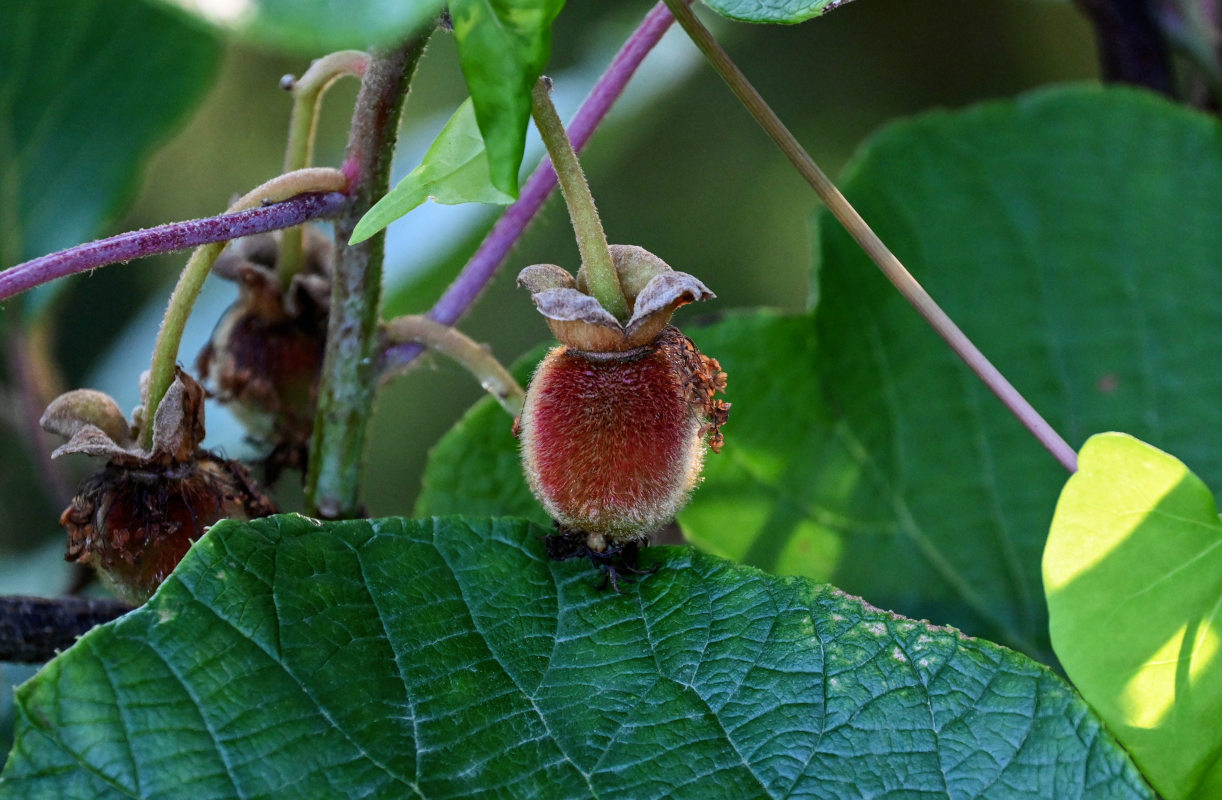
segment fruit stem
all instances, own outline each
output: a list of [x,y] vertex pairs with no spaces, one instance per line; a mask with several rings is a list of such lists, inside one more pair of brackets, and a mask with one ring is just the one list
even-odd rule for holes
[[[512,417],[521,414],[525,396],[524,391],[512,375],[492,354],[490,350],[453,327],[436,322],[423,315],[405,315],[391,320],[382,325],[386,343],[415,342],[448,356],[473,375]],[[382,379],[390,377],[393,373],[383,373]]]
[[378,331],[385,238],[384,230],[357,245],[347,245],[354,227],[371,206],[387,192],[400,119],[413,73],[431,34],[430,28],[392,48],[373,53],[356,100],[342,172],[350,178],[350,199],[335,225],[335,260],[326,349],[322,370],[306,483],[307,506],[312,515],[331,519],[358,517],[361,471],[366,431],[376,391]]
[[[363,77],[371,57],[362,51],[346,50],[332,53],[315,60],[300,78],[286,77],[281,83],[293,93],[293,103],[284,166],[285,173],[308,167],[312,161],[315,137],[322,96],[335,81],[346,76]],[[304,231],[300,226],[283,231],[277,262],[277,270],[283,287],[287,288],[304,263]]]
[[[152,447],[153,420],[158,406],[173,381],[178,352],[186,322],[213,264],[225,246],[224,241],[206,244],[197,248],[187,262],[171,295],[155,345],[151,363],[147,398],[145,404],[140,441],[144,448]],[[280,175],[246,194],[229,207],[228,211],[233,212],[278,202],[303,193],[345,191],[348,179],[340,171],[329,168],[311,168]]]
[[899,291],[951,348],[1051,454],[1071,473],[1077,470],[1077,454],[992,364],[939,306],[879,238],[827,177],[726,53],[682,0],[665,0],[676,20],[727,84],[740,102],[764,129],[837,219]]
[[561,190],[570,214],[589,290],[604,308],[622,323],[626,323],[631,315],[608,248],[606,237],[584,174],[571,143],[550,98],[551,80],[542,76],[536,83],[532,92],[532,115],[545,144],[558,177]]
[[[557,179],[550,160],[544,158],[522,187],[519,200],[504,211],[460,273],[428,312],[428,318],[452,326],[465,315],[505,261],[510,252],[556,187]],[[582,150],[645,58],[659,42],[674,21],[664,2],[657,2],[628,38],[594,86],[566,130],[576,150]],[[425,349],[416,342],[389,346],[382,356],[383,369],[397,373],[407,369]]]

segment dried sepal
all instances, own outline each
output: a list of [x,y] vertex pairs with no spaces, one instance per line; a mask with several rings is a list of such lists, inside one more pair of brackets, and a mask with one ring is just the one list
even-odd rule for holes
[[148,450],[137,445],[135,434],[142,422],[138,414],[132,426],[127,424],[113,399],[103,393],[92,390],[74,390],[58,397],[49,405],[40,421],[44,430],[68,438],[68,442],[53,451],[52,458],[74,453],[107,458],[111,462],[127,465],[167,464],[189,460],[204,437],[204,392],[202,386],[180,369],[159,406],[153,422],[153,445]]
[[625,298],[633,312],[626,325],[619,322],[588,293],[584,265],[575,279],[559,266],[548,264],[532,265],[519,273],[518,284],[531,291],[534,302],[558,340],[573,348],[589,352],[627,352],[648,344],[668,325],[674,309],[691,302],[710,299],[715,296],[702,282],[689,274],[675,271],[662,260],[643,248],[629,245],[610,245],[610,251]]
[[676,309],[689,303],[713,298],[714,294],[700,281],[690,274],[672,271],[655,275],[635,298],[632,316],[624,329],[630,341],[651,340],[669,323],[671,316]]
[[78,452],[93,455],[108,455],[112,452],[123,452],[134,445],[131,428],[115,401],[107,394],[91,389],[78,389],[63,394],[53,400],[40,419],[40,425],[47,432],[64,437],[68,441],[53,452],[52,457]]
[[553,264],[536,264],[525,268],[518,274],[517,283],[520,288],[525,288],[533,294],[539,292],[550,289],[577,289],[577,283],[572,275],[562,268]]

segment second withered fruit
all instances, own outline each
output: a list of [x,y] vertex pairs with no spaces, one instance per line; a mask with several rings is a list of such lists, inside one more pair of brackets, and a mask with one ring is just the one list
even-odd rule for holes
[[279,243],[272,233],[247,237],[230,246],[213,267],[214,272],[237,283],[240,297],[220,317],[209,342],[197,356],[196,370],[215,395],[243,424],[252,438],[271,447],[266,460],[269,481],[285,467],[304,470],[311,437],[327,331],[330,296],[332,249],[329,239],[310,229],[307,237],[304,268],[285,285],[276,270]]
[[[147,600],[209,526],[224,518],[249,519],[275,513],[275,509],[238,462],[226,459],[199,446],[204,436],[204,389],[180,369],[151,421],[138,418],[129,425],[112,397],[89,389],[72,390],[53,401],[40,421],[44,429],[68,439],[51,456],[80,453],[105,459],[106,465],[85,479],[59,521],[69,534],[65,559],[93,567],[118,596],[137,605]],[[151,445],[143,446],[138,442],[140,429],[147,424],[152,428]]]
[[675,270],[641,246],[613,245],[609,249],[631,317],[622,324],[588,293],[584,266],[575,277],[557,265],[545,264],[524,268],[517,283],[528,290],[561,345],[548,352],[532,378],[517,426],[525,475],[534,494],[557,523],[558,533],[548,537],[548,554],[555,559],[587,557],[605,570],[614,588],[621,570],[637,572],[637,548],[682,509],[700,478],[706,448],[719,452],[730,405],[716,397],[727,385],[717,360],[705,356],[669,321],[675,309],[687,303],[713,298],[713,293],[697,278]]

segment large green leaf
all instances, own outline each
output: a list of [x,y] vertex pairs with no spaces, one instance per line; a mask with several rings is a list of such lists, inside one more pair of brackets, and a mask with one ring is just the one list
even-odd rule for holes
[[[913,272],[1051,423],[1075,444],[1095,430],[1127,429],[1188,458],[1208,480],[1222,483],[1222,410],[1207,355],[1222,348],[1222,272],[1215,266],[1222,239],[1222,141],[1216,121],[1137,91],[1080,87],[1054,90],[961,112],[932,114],[891,127],[864,148],[843,184],[847,194]],[[1046,532],[1065,473],[924,324],[832,219],[819,222],[822,258],[815,320],[754,315],[687,332],[728,371],[731,414],[723,453],[706,459],[706,480],[678,519],[690,540],[707,550],[773,571],[827,580],[904,614],[948,623],[1051,659],[1039,567]],[[439,446],[430,463],[421,508],[433,513],[476,507],[487,513],[521,512],[521,502],[498,509],[498,503],[522,496],[505,437],[457,444],[458,429]],[[464,460],[442,465],[455,447]],[[463,423],[478,430],[477,411]]]
[[10,5],[0,26],[0,268],[94,238],[113,221],[138,184],[142,161],[201,98],[211,80],[219,56],[215,41],[170,12],[141,3],[112,0],[47,0],[36,3]]
[[231,2],[201,2],[197,0],[161,0],[227,32],[250,41],[315,56],[334,50],[393,44],[425,26],[431,26],[444,7],[444,0],[359,0],[355,2],[333,2],[329,0],[235,0]]
[[1222,795],[1222,656],[1222,626],[1217,617],[1222,601],[1222,527],[1212,493],[1182,462],[1129,436],[1114,433],[1094,435],[1081,449],[1078,472],[1068,480],[1057,506],[1043,561],[1053,646],[1071,679],[1129,750],[1159,793],[1170,800],[1189,797],[1214,798]]
[[451,0],[449,5],[463,73],[470,91],[479,125],[485,141],[492,182],[497,188],[513,197],[518,196],[518,175],[524,151],[526,127],[530,117],[531,89],[547,63],[550,51],[552,22],[563,6],[565,0]]
[[798,23],[826,13],[845,4],[847,0],[705,0],[705,4],[722,15],[740,21],[759,23]]
[[190,791],[194,798],[387,797],[845,797],[884,796],[1119,798],[1152,796],[1125,755],[1074,693],[1049,670],[998,646],[879,611],[835,589],[799,579],[780,579],[682,548],[653,551],[660,570],[619,595],[594,589],[589,564],[546,562],[538,539],[547,529],[516,520],[394,519],[326,524],[288,515],[248,524],[222,523],[203,539],[147,606],[89,634],[18,691],[18,741],[0,782],[2,798],[155,797]]
[[490,183],[488,160],[475,118],[472,104],[469,99],[463,103],[446,124],[426,153],[421,164],[402,180],[364,215],[355,228],[350,239],[351,245],[365,240],[429,199],[445,204],[482,203],[506,204],[514,199]]
[[[1222,272],[1216,268],[1222,237],[1222,130],[1216,121],[1143,92],[1078,86],[1047,91],[958,113],[937,113],[891,127],[866,146],[842,183],[845,193],[918,279],[1057,430],[1076,445],[1098,430],[1126,430],[1186,458],[1210,481],[1222,482],[1222,407],[1216,401],[1216,373],[1203,366],[1222,345]],[[825,215],[819,225],[822,252],[817,323],[822,381],[838,418],[840,436],[864,470],[846,504],[842,553],[831,581],[905,613],[943,620],[1007,641],[1042,643],[1046,621],[1038,564],[1064,472],[919,318],[836,223]]]

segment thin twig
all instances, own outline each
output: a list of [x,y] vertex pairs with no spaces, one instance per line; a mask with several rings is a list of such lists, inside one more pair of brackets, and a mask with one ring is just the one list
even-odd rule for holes
[[73,644],[77,638],[96,626],[110,621],[133,609],[131,605],[111,599],[59,598],[55,599],[20,596],[0,596],[0,662],[43,663]]
[[[346,75],[361,78],[367,70],[370,58],[366,52],[346,50],[331,53],[315,60],[300,78],[285,77],[281,83],[293,93],[293,103],[284,166],[285,174],[308,167],[312,164],[315,137],[322,97],[331,85]],[[283,287],[287,288],[304,263],[304,231],[300,228],[290,228],[282,235],[276,267]]]
[[[452,359],[469,372],[497,401],[512,416],[520,415],[525,398],[525,392],[513,376],[492,354],[487,348],[464,334],[456,328],[438,323],[422,315],[406,315],[391,320],[383,324],[385,338],[389,342],[418,342]],[[383,374],[383,380],[391,376]]]
[[275,204],[239,212],[165,224],[151,228],[128,232],[70,248],[27,261],[0,272],[0,301],[60,278],[116,263],[285,228],[313,220],[335,216],[346,200],[344,194],[310,192]]
[[[446,325],[453,325],[466,314],[556,187],[557,177],[549,159],[544,159],[522,187],[518,201],[507,208],[455,280],[427,314],[429,318]],[[566,129],[577,153],[582,151],[645,57],[657,44],[673,22],[673,17],[663,3],[658,2],[627,40],[596,84]],[[383,353],[383,369],[400,373],[424,351],[422,344],[394,344]]]
[[682,0],[666,0],[676,19],[740,101],[812,187],[831,212],[890,281],[951,348],[1054,457],[1071,473],[1077,469],[1077,454],[977,348],[897,259],[826,176],[707,30]]

